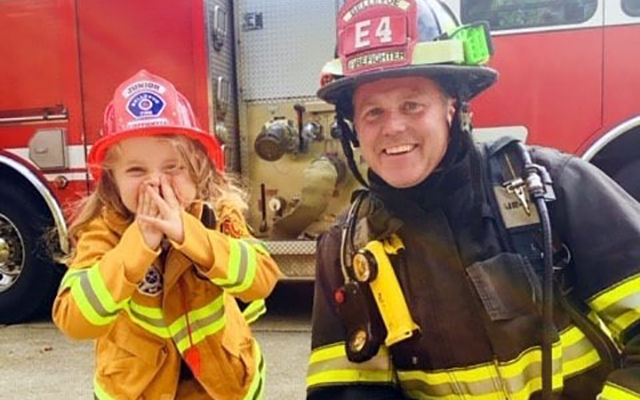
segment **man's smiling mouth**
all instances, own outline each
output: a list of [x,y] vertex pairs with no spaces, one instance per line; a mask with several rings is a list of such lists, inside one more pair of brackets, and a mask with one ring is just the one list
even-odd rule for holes
[[407,153],[413,150],[413,149],[418,146],[414,144],[406,144],[408,145],[403,145],[386,148],[383,151],[384,154],[389,155],[398,155]]

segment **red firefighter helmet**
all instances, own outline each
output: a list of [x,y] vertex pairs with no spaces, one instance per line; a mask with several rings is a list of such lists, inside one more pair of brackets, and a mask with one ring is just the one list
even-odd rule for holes
[[92,147],[88,157],[90,173],[98,181],[101,174],[101,165],[107,151],[111,146],[122,140],[134,137],[154,135],[184,135],[201,143],[219,171],[224,171],[224,156],[218,140],[212,135],[199,128],[189,101],[177,90],[172,83],[145,70],[141,70],[125,81],[115,90],[114,97],[105,110],[104,119],[104,125],[100,138]]
[[347,0],[340,9],[337,19],[337,52],[338,58],[326,64],[322,70],[321,87],[317,93],[320,98],[339,107],[347,118],[351,116],[351,101],[355,88],[363,83],[385,78],[405,76],[423,76],[435,80],[447,93],[462,100],[468,100],[494,83],[497,77],[496,70],[480,65],[487,62],[492,51],[488,26],[485,22],[461,27],[448,7],[439,0]]

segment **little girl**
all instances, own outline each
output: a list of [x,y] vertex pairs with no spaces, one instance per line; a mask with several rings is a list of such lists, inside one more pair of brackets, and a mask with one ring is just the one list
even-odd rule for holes
[[224,177],[221,149],[214,137],[197,128],[190,104],[168,81],[142,70],[119,87],[106,110],[103,137],[94,144],[89,155],[89,169],[98,185],[73,220],[70,232],[75,245],[68,271],[63,279],[53,309],[54,322],[66,335],[78,339],[96,339],[96,367],[93,392],[98,399],[260,399],[264,390],[265,365],[260,350],[234,297],[246,302],[265,298],[272,290],[280,274],[276,264],[259,242],[251,238],[242,215],[246,206],[243,193]]

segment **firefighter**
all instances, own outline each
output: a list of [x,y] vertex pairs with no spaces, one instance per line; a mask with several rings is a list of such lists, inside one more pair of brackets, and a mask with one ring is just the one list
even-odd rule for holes
[[276,264],[259,242],[251,238],[241,212],[245,209],[244,194],[224,175],[221,149],[214,137],[199,129],[189,102],[169,81],[142,70],[119,86],[105,112],[103,135],[93,146],[89,155],[90,172],[98,185],[74,218],[70,230],[75,246],[53,307],[53,319],[57,326],[72,339],[96,339],[96,367],[94,379],[94,394],[96,399],[259,399],[264,391],[265,365],[259,348],[235,299],[261,301],[271,292],[280,274]]
[[[577,158],[548,148],[525,148],[507,139],[485,146],[473,145],[468,101],[495,83],[498,72],[483,65],[490,53],[490,38],[481,23],[462,27],[440,0],[404,0],[392,1],[346,0],[337,17],[337,58],[323,67],[319,97],[335,106],[350,167],[358,175],[351,151],[357,144],[367,165],[368,190],[357,195],[346,216],[319,238],[312,324],[312,346],[307,375],[308,400],[397,399],[541,399],[544,326],[550,327],[550,398],[575,399],[640,399],[640,205],[602,172]],[[361,255],[381,241],[395,235],[402,241],[403,249],[389,256],[408,311],[416,328],[399,341],[387,335],[394,328],[380,304],[388,293],[374,288],[375,271]],[[535,207],[533,198],[517,180],[532,168],[536,171],[550,219],[552,236],[540,229],[548,213]],[[552,319],[543,319],[543,272],[554,254]],[[540,241],[553,243],[553,252],[544,252]]]

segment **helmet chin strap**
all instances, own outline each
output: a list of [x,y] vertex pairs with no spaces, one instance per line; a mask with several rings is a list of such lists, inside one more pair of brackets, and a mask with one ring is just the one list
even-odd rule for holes
[[[472,128],[471,111],[470,113],[469,103],[465,101],[458,99],[457,103],[461,105],[456,109],[456,113],[458,117],[457,122],[461,131],[466,134],[471,135]],[[454,116],[453,122],[456,123],[456,117]]]
[[342,112],[337,108],[336,117],[338,125],[341,131],[340,140],[347,162],[349,168],[360,184],[367,188],[370,187],[358,169],[354,159],[352,145],[357,148],[359,145],[356,135],[355,130],[352,130],[345,120]]

